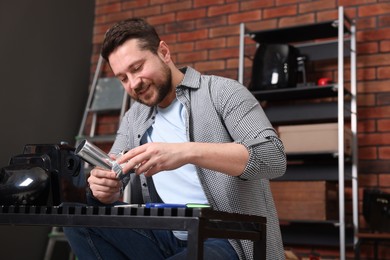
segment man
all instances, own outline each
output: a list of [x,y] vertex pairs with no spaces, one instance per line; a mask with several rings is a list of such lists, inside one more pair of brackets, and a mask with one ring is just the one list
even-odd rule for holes
[[[126,92],[136,101],[123,118],[110,154],[116,155],[123,151],[129,151],[116,160],[123,165],[123,171],[147,179],[148,186],[147,191],[143,190],[143,201],[171,203],[208,203],[216,210],[239,213],[260,215],[267,217],[267,259],[285,259],[278,220],[268,180],[283,175],[286,168],[286,160],[283,146],[258,102],[245,87],[233,80],[215,76],[204,76],[190,67],[177,69],[171,59],[169,48],[165,42],[161,41],[154,28],[141,19],[136,18],[120,22],[112,27],[107,33],[103,44],[102,55],[109,64],[116,77],[121,81]],[[186,233],[178,231],[87,228],[65,228],[65,232],[75,253],[81,259],[186,259]],[[114,172],[96,168],[91,171],[88,181],[93,200],[106,204],[114,204],[120,199],[122,186],[128,179],[118,180]],[[204,259],[251,259],[253,255],[252,241],[246,241],[219,239],[207,239],[204,244]]]

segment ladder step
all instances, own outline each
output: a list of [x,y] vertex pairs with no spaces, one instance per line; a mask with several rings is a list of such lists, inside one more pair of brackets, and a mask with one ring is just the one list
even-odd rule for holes
[[85,139],[92,142],[97,143],[111,142],[115,141],[115,139],[116,135],[100,135],[96,136],[92,136],[94,137],[88,136],[76,136],[76,141],[84,140]]

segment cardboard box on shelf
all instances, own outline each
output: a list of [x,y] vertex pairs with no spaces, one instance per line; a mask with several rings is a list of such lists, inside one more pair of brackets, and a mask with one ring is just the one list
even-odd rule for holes
[[[286,153],[338,153],[338,123],[322,123],[320,124],[308,124],[302,125],[280,126],[277,128],[281,139],[284,145]],[[346,127],[344,129],[344,150],[345,154],[350,155],[352,150],[352,131]]]

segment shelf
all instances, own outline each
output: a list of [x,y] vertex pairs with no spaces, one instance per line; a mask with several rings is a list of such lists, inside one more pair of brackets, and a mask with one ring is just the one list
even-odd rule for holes
[[[248,33],[256,42],[261,43],[285,43],[287,38],[289,42],[300,42],[313,40],[318,39],[333,38],[338,36],[338,31],[337,20],[335,21],[330,21],[319,23],[307,25],[298,26],[281,28],[269,30],[257,31],[252,31]],[[347,26],[344,26],[344,32],[348,34],[351,32]]]
[[[287,225],[281,225],[282,237],[284,245],[295,245],[328,246],[332,246],[336,247],[340,245],[339,232],[339,227],[336,222],[321,222],[292,222]],[[353,230],[349,226],[346,230],[346,241],[345,245],[349,247],[353,247]]]
[[[338,41],[333,40],[331,41],[326,41],[310,43],[298,44],[292,46],[296,47],[299,51],[300,56],[304,56],[308,58],[309,58],[310,61],[323,60],[333,59],[338,58]],[[351,42],[348,38],[347,40],[344,40],[344,49],[346,50],[350,50]],[[344,53],[344,57],[349,57],[351,52],[347,51],[345,52]]]
[[[315,153],[311,152],[309,153],[287,153],[287,157],[288,161],[303,161],[301,162],[309,161],[313,161],[332,162],[337,162],[338,158],[338,154],[336,153],[329,152]],[[348,156],[347,155],[346,160],[348,160]]]
[[[311,162],[313,163],[297,164],[290,164],[287,166],[286,173],[282,176],[278,178],[273,179],[273,181],[323,181],[321,180],[328,181],[338,181],[338,164],[336,163],[331,164],[319,163]],[[344,170],[344,174],[345,180],[352,180],[352,172],[350,164],[345,164]]]
[[[321,103],[290,104],[276,105],[265,105],[263,108],[267,116],[272,124],[275,125],[300,124],[305,123],[318,123],[337,122],[338,116],[338,109],[337,102],[323,102]],[[350,107],[346,107],[344,113],[345,119],[350,118],[350,113],[347,112],[350,111]]]
[[[349,62],[350,66],[350,89],[340,89],[345,81],[342,79],[335,84],[324,86],[316,86],[314,82],[309,82],[304,86],[300,84],[281,89],[273,89],[250,91],[262,105],[264,111],[272,124],[276,127],[287,125],[294,125],[324,123],[344,123],[339,119],[339,115],[343,114],[346,126],[356,129],[356,113],[351,113],[356,110],[356,51],[356,30],[354,22],[344,15],[344,9],[341,5],[338,9],[338,19],[318,23],[266,30],[252,31],[246,30],[244,22],[240,28],[240,57],[239,81],[243,83],[245,63],[245,36],[250,36],[257,45],[264,43],[274,44],[272,43],[288,44],[296,48],[301,56],[305,56],[308,61],[318,61],[336,64],[338,76],[342,74]],[[338,157],[337,153],[319,154],[309,153],[305,154],[287,154],[288,165],[284,175],[271,181],[326,181],[337,182],[340,189],[347,185],[352,188],[352,212],[351,216],[345,214],[345,210],[338,212],[340,218],[336,221],[306,221],[300,220],[288,221],[280,220],[283,242],[285,246],[293,245],[304,246],[332,246],[340,248],[340,259],[345,260],[345,247],[352,247],[356,239],[354,232],[358,226],[356,219],[358,215],[357,164],[357,157],[345,154]],[[345,193],[338,192],[338,201],[340,208],[347,209]],[[352,137],[352,147],[357,147],[356,135]],[[351,217],[350,223],[346,223],[346,217]],[[357,151],[353,151],[354,156]]]
[[[278,89],[269,90],[253,91],[251,92],[258,100],[263,101],[281,101],[288,100],[309,99],[320,98],[333,97],[337,97],[338,91],[337,85],[330,85],[326,86],[317,86],[301,87],[297,87]],[[349,96],[352,94],[348,90],[344,90],[344,96]]]

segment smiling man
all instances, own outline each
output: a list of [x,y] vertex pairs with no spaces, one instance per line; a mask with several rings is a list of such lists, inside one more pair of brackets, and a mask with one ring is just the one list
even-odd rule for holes
[[[93,169],[88,180],[90,191],[90,204],[95,205],[116,205],[121,196],[121,191],[131,175],[136,178],[146,178],[148,185],[147,194],[143,193],[143,202],[186,203],[208,203],[216,210],[238,213],[260,215],[267,218],[267,259],[284,259],[284,253],[277,216],[268,180],[283,175],[286,168],[286,160],[283,145],[258,102],[244,86],[233,80],[216,76],[202,75],[191,67],[177,69],[172,60],[168,45],[160,39],[154,28],[142,19],[135,18],[119,22],[108,31],[103,44],[102,55],[129,95],[136,101],[125,115],[118,130],[116,139],[110,152],[114,156],[124,150],[128,152],[116,160],[122,165],[127,177],[118,181],[115,173],[98,168]],[[81,259],[186,259],[186,232],[161,230],[85,228],[64,228],[65,232],[76,255]],[[207,239],[204,243],[204,259],[251,259],[253,254],[252,241],[219,239]]]

